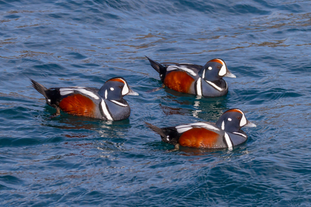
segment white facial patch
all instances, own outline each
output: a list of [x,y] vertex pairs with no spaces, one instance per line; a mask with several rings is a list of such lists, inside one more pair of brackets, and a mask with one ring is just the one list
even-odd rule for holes
[[[124,84],[121,94],[124,95],[128,94],[130,90],[129,91],[129,87],[127,83],[124,79],[120,78],[114,78],[108,81],[112,81],[121,82]],[[112,87],[109,88],[111,89],[109,90],[114,91],[114,88]]]
[[221,61],[222,65],[221,69],[220,70],[218,75],[220,76],[224,76],[227,72],[226,64],[221,60],[219,59],[217,60]]
[[105,101],[102,99],[101,104],[103,112],[103,113],[107,119],[108,120],[113,121],[113,119],[107,108]]
[[232,119],[230,118],[228,118],[228,121],[232,121]]
[[178,70],[178,69],[186,72],[193,76],[194,76],[198,75],[192,70],[185,66],[181,66],[171,65],[167,67],[167,71],[169,71]]
[[225,129],[225,125],[224,120],[221,125],[221,129],[224,130]]
[[198,96],[202,96],[202,80],[203,79],[199,78],[196,83],[196,91]]
[[242,113],[242,117],[240,123],[240,127],[244,126],[248,123],[247,122],[246,118],[243,112],[240,113]]
[[127,84],[128,83],[125,83],[123,88],[122,91],[122,95],[125,95],[129,93],[129,88]]
[[206,82],[207,83],[217,90],[219,91],[223,91],[224,89],[221,88],[212,82],[210,81],[205,80]]
[[209,65],[208,70],[212,70],[212,67],[210,66]]
[[224,134],[225,140],[229,150],[232,150],[233,149],[233,145],[231,140],[228,134],[226,133]]

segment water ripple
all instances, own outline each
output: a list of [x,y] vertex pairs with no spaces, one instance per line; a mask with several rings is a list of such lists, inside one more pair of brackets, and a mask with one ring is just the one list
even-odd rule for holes
[[[311,141],[309,134],[310,106],[309,84],[310,66],[310,3],[304,0],[268,1],[262,0],[239,2],[234,1],[172,0],[163,2],[149,1],[114,0],[110,1],[97,0],[27,1],[22,0],[10,1],[0,0],[0,75],[1,79],[0,96],[0,153],[1,167],[0,174],[1,206],[66,206],[81,205],[146,206],[243,206],[251,204],[255,206],[310,206],[310,166],[309,162]],[[129,84],[140,96],[125,96],[132,109],[129,120],[112,123],[63,114],[59,117],[50,117],[56,110],[46,105],[44,98],[32,88],[29,77],[48,87],[79,86],[101,87],[106,80],[116,76],[124,76]],[[200,121],[215,122],[224,111],[233,107],[241,108],[249,120],[257,124],[256,128],[242,128],[250,136],[247,142],[231,151],[225,150],[215,151],[183,148],[179,151],[171,152],[173,146],[162,142],[160,138],[145,126],[145,120],[161,127]],[[203,65],[212,58],[221,58],[225,60],[230,71],[237,75],[237,79],[228,79],[229,93],[224,97],[208,99],[177,93],[166,88],[157,90],[162,84],[156,71],[150,67],[146,55],[160,62],[187,62]]]

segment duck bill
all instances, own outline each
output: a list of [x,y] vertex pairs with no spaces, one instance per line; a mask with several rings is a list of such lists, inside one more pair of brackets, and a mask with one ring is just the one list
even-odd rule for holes
[[125,95],[131,95],[138,96],[139,94],[131,89],[129,89],[129,93]]
[[232,73],[229,71],[227,71],[226,75],[223,77],[236,78],[236,76]]
[[256,127],[256,124],[253,123],[249,121],[248,122],[245,126],[246,127]]

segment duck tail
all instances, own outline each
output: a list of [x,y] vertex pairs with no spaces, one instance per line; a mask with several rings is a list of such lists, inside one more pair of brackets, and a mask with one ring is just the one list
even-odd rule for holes
[[166,135],[162,129],[147,122],[144,123],[153,131],[158,134],[162,137],[166,137]]
[[178,139],[179,141],[180,134],[177,132],[175,127],[172,127],[160,128],[151,124],[147,122],[144,123],[153,131],[161,136],[161,140],[164,142],[174,145],[178,144]]
[[153,60],[146,56],[145,56],[149,61],[152,67],[160,74],[165,75],[166,71],[166,67],[165,67],[161,64]]
[[39,83],[31,79],[30,79],[32,83],[32,86],[40,93],[47,99],[48,99],[48,97],[46,93],[47,90],[48,89]]

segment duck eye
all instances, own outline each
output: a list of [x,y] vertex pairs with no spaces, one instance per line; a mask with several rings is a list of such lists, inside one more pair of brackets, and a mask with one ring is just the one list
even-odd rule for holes
[[114,91],[114,88],[112,87],[109,88],[111,89],[109,90]]
[[230,118],[228,118],[228,121],[232,121],[232,119]]
[[209,65],[208,70],[212,70],[212,67],[210,66]]

